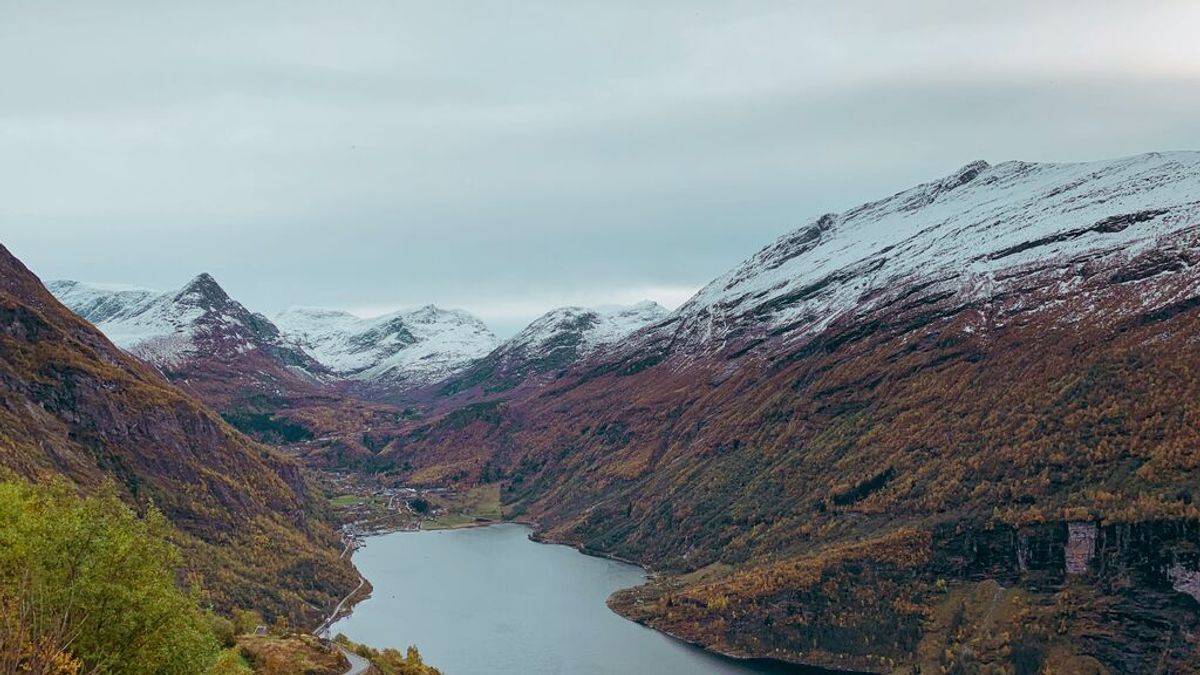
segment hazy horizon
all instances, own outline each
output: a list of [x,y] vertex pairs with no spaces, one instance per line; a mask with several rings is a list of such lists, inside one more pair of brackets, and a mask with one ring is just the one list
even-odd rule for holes
[[[433,303],[355,307],[331,307],[307,304],[292,305],[270,312],[242,303],[250,311],[259,313],[274,321],[281,313],[294,310],[329,310],[346,312],[360,319],[369,320],[400,312],[413,311],[432,304],[443,310],[460,310],[472,313],[485,322],[495,335],[503,339],[510,337],[526,327],[531,322],[495,321],[464,307],[450,306]],[[204,272],[200,272],[182,279],[170,288],[154,287],[115,282],[62,278],[42,278],[43,283],[50,284],[57,282],[77,282],[100,290],[115,291],[142,291],[162,294],[177,291]],[[646,301],[653,301],[669,310],[674,310],[693,295],[693,291],[669,304],[649,297],[622,303],[576,303],[547,308],[547,311],[570,306],[579,306],[602,311],[627,307]],[[235,301],[241,301],[215,275],[211,275]]]

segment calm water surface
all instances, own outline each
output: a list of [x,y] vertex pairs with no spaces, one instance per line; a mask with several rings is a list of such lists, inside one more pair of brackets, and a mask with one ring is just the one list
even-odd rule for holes
[[377,647],[403,648],[416,643],[426,660],[447,675],[623,674],[690,675],[697,673],[761,673],[812,672],[764,664],[746,664],[718,657],[621,618],[606,607],[605,600],[613,591],[642,583],[646,577],[640,568],[582,554],[566,546],[543,545],[528,540],[529,529],[514,523],[474,529],[395,533],[371,538],[355,555],[355,563],[374,588],[373,596],[356,606],[352,615],[334,624],[331,631]]

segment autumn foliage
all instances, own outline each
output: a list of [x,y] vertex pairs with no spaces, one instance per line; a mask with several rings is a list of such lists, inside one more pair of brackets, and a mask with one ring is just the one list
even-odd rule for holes
[[[1194,523],[1200,462],[1200,301],[1195,300],[1196,232],[1186,230],[1159,248],[1176,252],[1179,274],[1160,276],[1159,251],[1125,258],[1122,252],[1009,270],[1005,295],[968,300],[957,294],[896,279],[872,313],[841,316],[819,334],[747,336],[706,355],[673,354],[669,345],[604,356],[566,372],[469,407],[491,413],[462,419],[466,406],[412,424],[405,439],[379,456],[419,477],[426,466],[501,483],[510,514],[540,522],[546,537],[637,560],[675,575],[669,601],[617,603],[648,622],[704,643],[756,656],[785,650],[869,655],[875,668],[914,646],[935,576],[927,566],[898,564],[890,541],[904,533],[1056,525],[1068,520],[1110,523]],[[778,616],[790,593],[812,605],[825,598],[842,610]],[[715,567],[740,570],[728,579],[699,581],[690,575]],[[868,629],[890,631],[891,643],[871,643]],[[941,541],[934,546],[929,564],[946,563]],[[782,631],[807,620],[812,631]],[[829,590],[809,595],[811,587],[829,582]],[[859,585],[854,592],[835,580]]]
[[251,441],[144,364],[116,348],[95,329],[60,305],[22,264],[0,246],[0,465],[28,478],[63,476],[87,491],[111,483],[123,500],[142,511],[152,507],[174,526],[168,536],[184,551],[183,572],[204,579],[202,601],[226,613],[237,607],[257,607],[269,615],[285,614],[297,621],[313,620],[357,583],[348,563],[338,558],[341,544],[325,517],[322,497],[309,483],[299,465],[273,449]]

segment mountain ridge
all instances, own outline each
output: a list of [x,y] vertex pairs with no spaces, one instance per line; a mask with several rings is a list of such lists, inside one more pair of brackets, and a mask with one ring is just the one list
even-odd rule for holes
[[445,380],[436,386],[439,396],[461,396],[464,392],[493,393],[513,389],[527,382],[536,381],[567,368],[597,352],[616,345],[638,331],[663,320],[670,313],[655,302],[646,300],[629,306],[609,306],[602,308],[568,306],[552,309],[535,319],[517,334],[500,344],[490,353],[470,365],[459,375]]
[[[1036,261],[1095,250],[1146,247],[1200,211],[1196,198],[1179,187],[1200,165],[1200,152],[1147,153],[1110,161],[1050,164],[1011,161],[993,165],[978,160],[951,174],[837,214],[825,214],[784,235],[730,271],[709,283],[670,316],[670,329],[628,348],[632,352],[666,342],[700,351],[761,351],[761,347],[805,339],[853,313],[862,315],[897,299],[889,290],[917,278],[924,287],[913,292],[919,297],[954,294],[962,297],[1001,293],[1013,277],[1005,270],[1018,270]],[[925,219],[919,231],[904,229],[913,218]]]
[[275,319],[289,339],[309,352],[326,367],[342,378],[380,384],[419,386],[451,375],[494,348],[498,341],[482,321],[465,310],[446,310],[431,304],[416,309],[397,311],[378,317],[364,319],[340,310],[296,307],[278,314]]
[[91,321],[121,348],[160,370],[164,375],[223,413],[237,413],[247,406],[247,401],[319,396],[329,375],[322,365],[284,339],[277,327],[261,314],[252,312],[228,295],[209,273],[201,273],[175,291],[113,290],[74,281],[59,280],[48,283],[48,289],[83,319]]

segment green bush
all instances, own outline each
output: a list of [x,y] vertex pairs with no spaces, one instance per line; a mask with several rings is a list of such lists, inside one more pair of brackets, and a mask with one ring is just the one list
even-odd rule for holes
[[19,639],[44,647],[49,643],[83,663],[84,671],[134,675],[158,673],[205,673],[217,658],[219,648],[208,619],[192,598],[177,587],[175,576],[180,564],[179,551],[165,539],[172,526],[153,508],[141,519],[113,494],[81,498],[64,482],[35,485],[16,480],[0,483],[0,606],[22,608],[23,637],[14,637],[11,622],[0,623],[0,643],[9,649],[9,642]]

